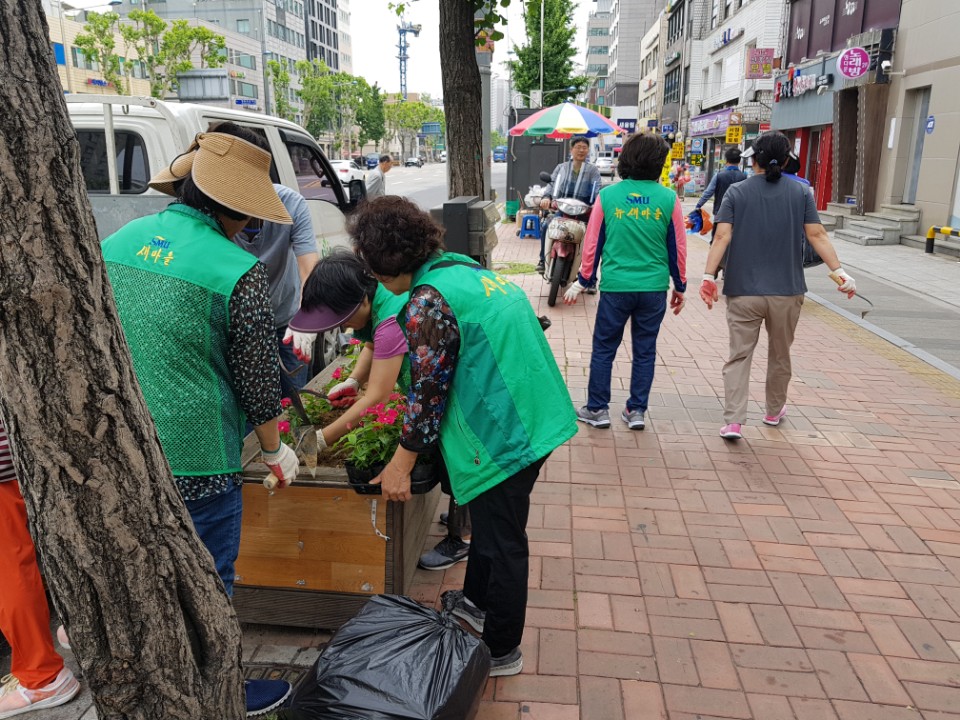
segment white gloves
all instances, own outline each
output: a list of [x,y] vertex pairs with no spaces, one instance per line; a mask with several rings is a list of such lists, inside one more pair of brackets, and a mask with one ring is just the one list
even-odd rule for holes
[[576,304],[578,297],[585,289],[578,280],[573,282],[564,295],[564,303],[569,305]]
[[322,430],[316,430],[317,442],[317,446],[318,452],[326,449],[329,447],[326,441]]
[[286,345],[292,345],[295,356],[303,362],[308,362],[312,359],[314,345],[317,337],[317,333],[303,333],[287,328],[283,341]]
[[360,384],[356,379],[349,377],[347,379],[333,386],[327,393],[327,398],[334,407],[349,407],[357,400]]
[[279,448],[273,452],[268,452],[262,449],[261,452],[264,463],[269,467],[271,472],[276,478],[280,487],[285,487],[296,478],[299,466],[299,461],[294,451],[287,445],[281,442]]
[[839,267],[828,275],[837,283],[839,291],[847,294],[848,298],[852,298],[856,293],[856,284],[853,278],[844,271],[842,267]]

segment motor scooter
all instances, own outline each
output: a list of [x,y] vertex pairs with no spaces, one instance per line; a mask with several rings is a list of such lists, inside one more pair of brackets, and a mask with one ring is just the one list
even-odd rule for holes
[[[587,203],[571,198],[559,198],[555,202],[558,213],[550,222],[546,232],[546,240],[551,243],[550,253],[546,258],[543,279],[551,284],[547,302],[550,307],[554,307],[561,287],[565,287],[575,280],[580,266],[582,251],[582,245],[587,225],[586,220],[591,208]],[[540,177],[546,181],[550,181],[550,174],[542,173]]]

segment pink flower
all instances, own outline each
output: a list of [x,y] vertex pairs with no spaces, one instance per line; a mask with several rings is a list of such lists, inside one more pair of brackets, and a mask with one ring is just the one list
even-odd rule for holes
[[343,369],[339,367],[334,370],[334,371],[332,375],[332,378],[336,380],[340,380],[343,374]]
[[385,404],[381,402],[376,405],[375,408],[379,413],[383,413],[385,409]]
[[288,408],[292,406],[292,400],[289,398],[283,398],[281,401],[281,406],[284,408]]
[[391,393],[389,397],[389,401],[395,402],[399,400],[403,397],[401,394],[397,393]]
[[398,411],[391,409],[385,413],[386,421],[390,424],[394,424],[398,417]]
[[290,432],[290,423],[287,421],[278,421],[278,431],[282,433],[286,433]]
[[350,343],[352,345],[358,345],[362,342],[360,340],[355,338],[351,338]]

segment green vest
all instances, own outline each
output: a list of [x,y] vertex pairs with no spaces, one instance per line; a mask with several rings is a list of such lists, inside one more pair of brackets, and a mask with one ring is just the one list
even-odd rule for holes
[[[403,331],[405,319],[402,314],[409,300],[409,293],[396,295],[387,289],[379,282],[371,306],[371,315],[370,320],[364,328],[354,331],[354,337],[365,342],[374,342],[374,330],[383,322],[392,316],[397,318],[401,331]],[[397,381],[404,394],[408,390],[410,383],[410,366],[409,355],[405,354]]]
[[665,239],[676,203],[676,192],[653,181],[624,179],[601,190],[600,197],[605,223],[605,240],[602,248],[600,290],[606,292],[656,292],[669,290],[670,274],[668,249]]
[[[442,294],[456,318],[460,334],[460,348],[440,430],[440,448],[450,475],[454,496],[462,505],[543,457],[574,436],[577,430],[573,405],[545,335],[523,289],[461,254],[445,253],[428,261],[413,276],[412,288],[429,284]],[[434,265],[446,261],[467,262],[472,266],[456,265],[432,269]]]
[[174,476],[201,476],[239,472],[245,419],[232,385],[232,374],[227,363],[230,297],[238,280],[256,264],[257,258],[236,246],[222,234],[215,220],[185,205],[175,203],[162,212],[132,221],[102,242],[102,251],[137,377],[168,462]]

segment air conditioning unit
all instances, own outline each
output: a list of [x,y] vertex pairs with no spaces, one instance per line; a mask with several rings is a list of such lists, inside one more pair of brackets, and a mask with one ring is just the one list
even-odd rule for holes
[[692,116],[695,116],[701,114],[702,107],[702,103],[694,101],[690,105],[690,111]]

